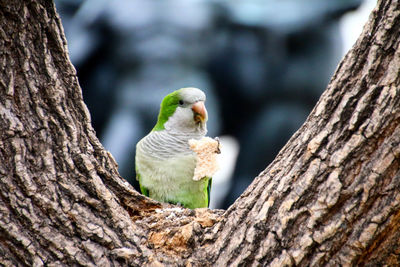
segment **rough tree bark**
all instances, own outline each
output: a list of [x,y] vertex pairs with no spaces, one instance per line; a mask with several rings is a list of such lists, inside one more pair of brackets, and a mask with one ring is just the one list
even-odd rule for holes
[[267,266],[363,266],[400,265],[400,37],[400,4],[398,0],[379,1],[358,41],[340,64],[327,89],[305,123],[290,140],[270,166],[260,174],[236,202],[226,211],[202,209],[193,211],[155,202],[140,195],[118,175],[116,163],[100,144],[90,124],[90,116],[84,103],[75,71],[68,58],[67,47],[60,20],[55,11],[54,4],[49,1],[2,1],[0,8],[0,264],[8,266],[72,266],[76,265],[95,266],[145,265],[220,266],[232,265]]

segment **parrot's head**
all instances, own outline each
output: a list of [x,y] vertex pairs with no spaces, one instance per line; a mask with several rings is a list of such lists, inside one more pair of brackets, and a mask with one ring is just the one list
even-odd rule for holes
[[206,133],[206,123],[208,118],[207,111],[204,104],[206,99],[204,92],[199,89],[190,87],[188,88],[183,88],[175,91],[167,95],[163,100],[160,106],[160,110],[157,123],[153,130],[154,131],[164,130],[180,133]]

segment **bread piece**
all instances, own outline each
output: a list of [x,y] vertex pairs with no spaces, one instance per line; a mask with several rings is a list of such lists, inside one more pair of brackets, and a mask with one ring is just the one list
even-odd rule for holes
[[193,180],[198,181],[205,177],[212,177],[219,168],[217,160],[217,156],[220,152],[220,143],[218,138],[214,139],[208,137],[204,137],[199,140],[194,139],[190,139],[189,142],[190,149],[194,151],[197,155],[197,161],[196,166],[194,172]]

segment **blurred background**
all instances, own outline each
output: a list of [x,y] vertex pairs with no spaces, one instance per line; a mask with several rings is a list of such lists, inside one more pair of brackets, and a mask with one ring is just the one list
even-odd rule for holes
[[209,114],[208,137],[220,136],[223,145],[220,160],[221,169],[213,179],[211,208],[227,208],[272,160],[294,132],[300,127],[324,90],[340,59],[356,40],[376,0],[177,0],[55,0],[62,21],[68,42],[70,57],[77,70],[85,101],[91,113],[93,125],[102,143],[112,154],[118,163],[120,174],[138,189],[135,177],[135,144],[152,129],[155,124],[160,104],[163,97],[174,90],[184,87],[197,87],[205,91],[207,98],[206,106]]

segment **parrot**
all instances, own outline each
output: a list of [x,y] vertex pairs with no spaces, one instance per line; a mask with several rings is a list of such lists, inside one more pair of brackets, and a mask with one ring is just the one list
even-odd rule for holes
[[205,136],[207,132],[207,126],[208,114],[205,106],[206,96],[202,90],[192,87],[188,87],[177,90],[164,97],[161,103],[157,121],[153,129],[137,143],[135,160],[136,176],[140,186],[140,191],[144,195],[161,202],[179,205],[191,209],[209,207],[212,177],[204,177],[197,181],[193,179],[196,162],[196,153],[190,149],[188,142],[192,139],[199,140]]

